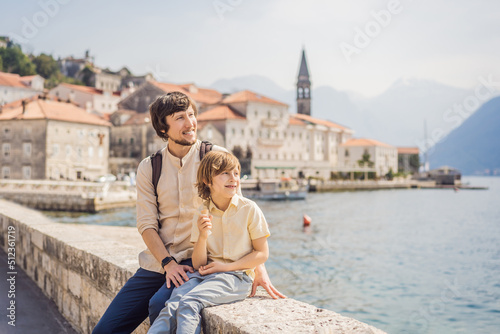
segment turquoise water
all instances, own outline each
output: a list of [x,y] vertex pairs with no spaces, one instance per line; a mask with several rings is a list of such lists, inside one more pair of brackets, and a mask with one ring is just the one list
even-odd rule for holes
[[[312,194],[305,201],[283,202],[258,202],[264,212],[269,223],[272,235],[269,240],[271,257],[266,264],[274,285],[288,296],[328,309],[373,325],[390,333],[500,333],[500,178],[475,177],[463,179],[473,185],[488,185],[489,190],[398,190]],[[47,213],[60,222],[135,226],[135,209],[125,209],[93,215]],[[302,214],[307,214],[312,218],[311,233],[303,233],[302,226]]]

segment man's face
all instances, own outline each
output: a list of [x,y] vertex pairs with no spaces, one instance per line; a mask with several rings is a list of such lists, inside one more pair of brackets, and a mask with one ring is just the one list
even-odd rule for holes
[[197,138],[197,122],[194,110],[193,110],[191,106],[185,111],[179,112],[170,115],[166,117],[166,122],[169,126],[169,130],[167,132],[168,140],[180,145],[185,146],[192,146],[196,142]]

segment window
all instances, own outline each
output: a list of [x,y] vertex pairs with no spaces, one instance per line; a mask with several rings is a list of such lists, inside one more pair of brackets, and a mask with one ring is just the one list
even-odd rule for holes
[[267,114],[268,119],[272,118],[271,117],[271,111],[268,111]]
[[10,129],[8,128],[4,128],[4,134],[7,135],[10,133]]
[[30,136],[31,134],[31,127],[25,127],[23,131],[25,136]]
[[2,166],[2,178],[7,179],[11,178],[10,177],[10,167],[8,167],[4,166],[3,168]]
[[94,148],[92,147],[88,147],[88,154],[89,158],[92,158],[94,154]]
[[70,145],[66,145],[65,149],[66,157],[70,157],[72,150]]
[[130,138],[130,144],[133,145],[134,143],[134,138]]
[[22,170],[23,179],[31,179],[31,167],[29,166],[24,166],[23,165]]
[[2,146],[3,157],[7,158],[10,157],[10,152],[11,148],[10,143],[4,143]]
[[298,89],[298,96],[299,98],[303,98],[303,89],[304,88],[300,87]]
[[345,153],[345,157],[349,157],[349,152],[346,148]]
[[207,131],[207,136],[210,141],[213,137],[213,131],[210,127]]
[[100,147],[98,149],[98,157],[101,158],[103,157],[103,149],[104,148]]
[[31,157],[32,147],[31,143],[23,143],[23,151],[24,157]]
[[53,144],[52,149],[52,156],[54,157],[58,155],[59,155],[59,144]]

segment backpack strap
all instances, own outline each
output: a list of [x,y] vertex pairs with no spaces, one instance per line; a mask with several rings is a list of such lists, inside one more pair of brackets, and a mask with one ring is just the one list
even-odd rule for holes
[[[154,153],[152,154],[150,158],[151,159],[152,167],[152,182],[156,199],[158,214],[159,212],[159,205],[158,198],[157,187],[161,173],[162,165],[162,156],[161,149]],[[158,227],[161,228],[161,224],[158,216]]]
[[213,145],[211,142],[207,141],[202,141],[200,149],[200,161],[202,160],[205,155],[213,149]]

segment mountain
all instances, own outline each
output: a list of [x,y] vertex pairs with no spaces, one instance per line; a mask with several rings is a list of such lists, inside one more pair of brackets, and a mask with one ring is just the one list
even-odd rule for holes
[[466,97],[472,93],[468,90],[447,86],[434,81],[405,78],[401,78],[395,82],[384,92],[376,97],[354,100],[363,115],[373,118],[368,129],[369,137],[397,146],[418,146],[423,150],[424,142],[424,122],[427,122],[428,129],[432,130],[437,129],[442,130],[445,135],[452,130],[456,123],[443,120],[447,109],[452,108],[454,103],[462,103]]
[[500,97],[496,97],[483,104],[478,110],[429,151],[429,160],[431,168],[436,168],[445,165],[457,168],[465,175],[476,174],[483,174],[486,170],[490,170],[490,173],[495,170],[500,170]]
[[[441,138],[459,124],[455,121],[451,121],[446,117],[449,110],[456,104],[463,104],[467,97],[473,95],[473,91],[449,86],[434,81],[409,78],[401,78],[380,95],[368,98],[348,92],[339,91],[329,86],[313,87],[311,94],[312,98],[312,116],[332,121],[353,129],[356,137],[363,137],[372,138],[396,146],[418,146],[423,151],[428,148],[424,139],[424,122],[427,122],[427,127],[431,136],[433,130],[442,132]],[[230,93],[240,90],[248,89],[289,104],[291,113],[296,113],[295,90],[285,90],[266,77],[257,75],[218,80],[210,86],[222,92]]]

